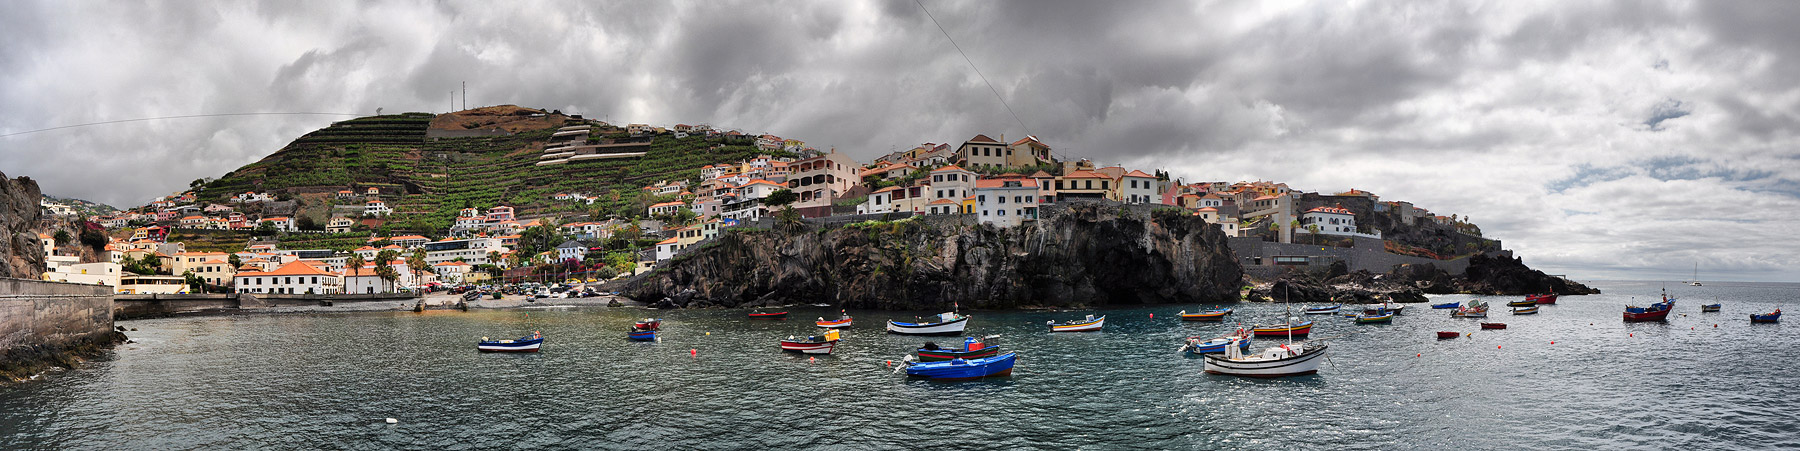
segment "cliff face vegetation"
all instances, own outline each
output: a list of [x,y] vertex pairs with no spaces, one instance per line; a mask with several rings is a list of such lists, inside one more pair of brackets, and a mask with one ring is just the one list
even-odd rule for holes
[[779,224],[771,230],[735,229],[666,263],[656,271],[627,284],[623,292],[631,298],[663,307],[735,307],[827,302],[849,308],[901,310],[942,310],[956,303],[965,308],[1069,307],[1187,302],[1214,303],[1237,301],[1243,274],[1221,232],[1193,216],[1084,203],[1044,206],[1041,220],[1011,228],[964,224],[956,217],[920,217],[901,221],[859,223],[836,227],[801,224]]
[[27,176],[9,180],[4,173],[0,173],[0,237],[4,237],[4,241],[0,241],[0,277],[38,279],[45,269],[42,245],[34,231],[39,221],[41,192],[37,184]]

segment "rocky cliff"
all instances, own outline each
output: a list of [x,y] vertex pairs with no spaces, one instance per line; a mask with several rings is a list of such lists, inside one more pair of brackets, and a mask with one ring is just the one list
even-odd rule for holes
[[1520,295],[1550,293],[1565,295],[1599,294],[1600,290],[1529,268],[1518,258],[1478,254],[1471,257],[1467,271],[1461,275],[1452,275],[1432,265],[1402,265],[1387,273],[1377,274],[1365,271],[1347,272],[1340,269],[1320,274],[1298,272],[1286,274],[1266,286],[1254,289],[1247,298],[1254,301],[1288,301],[1303,303],[1324,303],[1339,302],[1362,303],[1391,299],[1397,302],[1426,302],[1425,294]]
[[962,307],[991,309],[1175,303],[1216,303],[1237,301],[1243,274],[1221,232],[1193,216],[1108,205],[1079,203],[1045,206],[1040,220],[1014,228],[964,224],[964,218],[940,216],[860,223],[834,227],[802,223],[778,225],[771,230],[734,229],[626,285],[623,293],[636,300],[666,307],[735,307],[806,303],[829,303],[850,308],[901,310],[944,310],[956,303]]
[[45,270],[43,249],[35,231],[39,221],[41,192],[36,182],[28,177],[9,179],[0,171],[0,236],[5,238],[0,244],[0,277],[38,279]]

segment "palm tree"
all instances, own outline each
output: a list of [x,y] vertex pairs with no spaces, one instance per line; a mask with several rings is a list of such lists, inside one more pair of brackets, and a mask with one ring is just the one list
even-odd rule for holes
[[395,281],[399,278],[399,273],[390,266],[386,265],[378,265],[375,270],[378,277],[387,283],[387,291],[383,292],[392,292]]
[[420,274],[429,266],[427,260],[427,254],[424,248],[417,248],[406,260],[407,264],[414,276],[414,283],[417,284],[421,279]]
[[1319,233],[1321,228],[1318,224],[1310,224],[1306,226],[1306,228],[1312,238],[1312,243],[1316,245],[1317,237]]
[[346,261],[345,268],[353,268],[353,271],[358,270],[367,263],[363,256],[360,254],[352,254]]

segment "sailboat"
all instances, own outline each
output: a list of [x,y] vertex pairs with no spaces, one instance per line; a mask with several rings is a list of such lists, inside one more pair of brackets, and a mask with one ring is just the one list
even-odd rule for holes
[[[1318,342],[1293,342],[1293,334],[1290,330],[1288,343],[1268,348],[1258,355],[1244,355],[1239,347],[1231,346],[1226,347],[1224,356],[1209,354],[1204,356],[1204,373],[1213,374],[1267,378],[1315,374],[1328,346]],[[1289,324],[1299,319],[1287,312]]]
[[1697,272],[1697,263],[1696,261],[1694,268],[1693,278],[1691,280],[1688,284],[1691,286],[1697,286],[1695,287],[1702,286],[1701,281],[1698,281]]

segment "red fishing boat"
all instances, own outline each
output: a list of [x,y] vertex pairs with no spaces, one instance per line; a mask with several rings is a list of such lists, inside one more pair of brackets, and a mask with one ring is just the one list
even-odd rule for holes
[[1550,294],[1530,295],[1526,297],[1529,300],[1535,301],[1536,304],[1555,304],[1559,294],[1552,293]]
[[748,314],[748,318],[753,319],[785,319],[789,312],[784,311],[782,312],[767,313],[761,312],[752,312]]
[[1665,321],[1667,317],[1672,310],[1675,303],[1675,299],[1670,298],[1664,293],[1662,302],[1655,303],[1648,307],[1627,306],[1623,314],[1624,321],[1631,322],[1660,321]]
[[645,318],[645,319],[635,322],[632,328],[636,330],[660,330],[660,319],[654,318]]
[[1503,323],[1481,322],[1480,325],[1481,329],[1507,329],[1507,324]]
[[1457,338],[1461,336],[1461,332],[1451,331],[1437,331],[1437,338],[1442,339],[1446,339]]
[[810,354],[830,354],[839,339],[839,332],[835,329],[830,329],[822,336],[811,336],[803,338],[791,337],[779,341],[779,347],[785,351],[792,351]]

